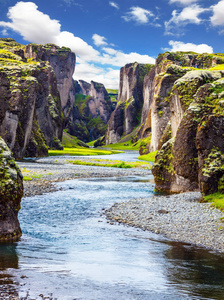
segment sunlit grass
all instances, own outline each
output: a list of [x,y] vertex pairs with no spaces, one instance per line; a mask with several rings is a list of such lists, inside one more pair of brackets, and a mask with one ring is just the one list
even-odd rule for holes
[[89,159],[89,160],[82,161],[84,160],[68,160],[68,162],[77,165],[96,166],[106,167],[121,168],[136,168],[151,169],[151,166],[148,164],[144,162],[126,162],[118,160],[113,160],[95,159]]
[[211,202],[213,206],[223,211],[224,211],[224,194],[217,192],[218,193],[211,194],[204,197],[204,201],[209,202]]
[[153,151],[155,152],[147,153],[149,154],[139,156],[138,159],[146,161],[153,162],[155,161],[155,157],[158,151]]
[[93,149],[85,148],[65,148],[62,150],[49,150],[49,156],[59,156],[63,155],[78,156],[99,155],[107,155],[119,153],[123,153],[122,152],[110,150]]
[[111,149],[116,150],[114,149],[121,150],[139,150],[140,145],[141,141],[140,139],[138,142],[134,143],[132,143],[130,139],[129,141],[120,143],[111,144],[103,146],[101,147]]
[[208,69],[210,70],[224,70],[224,64],[219,64],[211,68]]

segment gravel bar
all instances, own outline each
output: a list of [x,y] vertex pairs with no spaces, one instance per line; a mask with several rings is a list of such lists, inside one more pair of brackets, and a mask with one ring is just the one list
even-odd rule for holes
[[149,170],[134,168],[129,169],[92,166],[76,165],[63,163],[52,163],[49,161],[42,163],[38,163],[34,162],[16,162],[23,172],[23,170],[28,171],[27,175],[31,174],[35,174],[36,176],[41,175],[41,178],[33,178],[32,181],[24,181],[24,196],[27,197],[52,192],[58,190],[54,182],[61,182],[66,180],[82,178],[92,178],[113,177],[136,176],[149,176],[150,174]]
[[167,196],[162,196],[156,195],[148,199],[138,199],[127,201],[129,202],[116,203],[109,209],[105,211],[106,217],[110,220],[147,230],[160,234],[171,240],[187,243],[219,252],[224,254],[224,213],[219,210],[214,208],[208,203],[198,203],[202,195],[198,192],[188,192],[190,193],[185,193]]
[[[121,203],[116,203],[109,209],[105,211],[107,218],[114,221],[154,232],[162,235],[171,240],[183,242],[199,246],[205,247],[209,249],[224,253],[224,213],[219,210],[214,208],[208,203],[200,203],[201,194],[198,192],[185,193],[167,196],[156,195],[147,199],[136,199]],[[31,181],[24,181],[24,197],[51,192],[58,190],[55,184],[55,182],[78,178],[94,178],[132,176],[146,176],[151,174],[148,170],[140,169],[125,169],[67,164],[63,161],[62,163],[56,163],[51,160],[45,160],[41,163],[41,159],[38,163],[32,162],[18,162],[19,167],[41,175],[41,178],[36,178]]]

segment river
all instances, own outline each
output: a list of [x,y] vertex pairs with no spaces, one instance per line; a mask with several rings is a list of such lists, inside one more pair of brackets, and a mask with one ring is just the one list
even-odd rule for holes
[[[141,197],[152,197],[154,186],[151,182],[150,173],[148,177],[131,176],[119,178],[98,178],[69,180],[58,184],[59,190],[55,192],[43,195],[23,198],[19,218],[23,234],[19,242],[9,245],[0,245],[0,286],[9,282],[14,289],[14,294],[23,299],[60,299],[64,300],[79,299],[103,299],[108,300],[126,299],[224,299],[224,259],[223,255],[213,253],[206,250],[188,245],[170,241],[158,235],[137,229],[109,222],[104,218],[103,209],[110,207],[113,203]],[[121,159],[127,159],[121,155]]]

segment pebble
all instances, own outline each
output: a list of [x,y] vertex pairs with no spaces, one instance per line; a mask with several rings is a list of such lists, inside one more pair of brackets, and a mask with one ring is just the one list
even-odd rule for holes
[[147,199],[136,199],[125,202],[115,204],[104,212],[107,218],[111,221],[122,223],[132,226],[151,231],[155,233],[161,234],[171,240],[187,243],[216,251],[224,254],[224,224],[220,219],[224,217],[224,213],[219,210],[214,208],[208,203],[200,203],[201,194],[198,192],[190,192],[168,196],[157,196]]

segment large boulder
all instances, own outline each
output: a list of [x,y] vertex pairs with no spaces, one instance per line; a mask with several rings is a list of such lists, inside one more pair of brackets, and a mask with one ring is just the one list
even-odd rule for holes
[[11,152],[2,138],[0,136],[0,241],[9,241],[16,240],[20,237],[22,233],[20,227],[18,219],[18,211],[19,213],[21,199],[23,195],[23,188],[22,175],[20,170],[11,156]]

